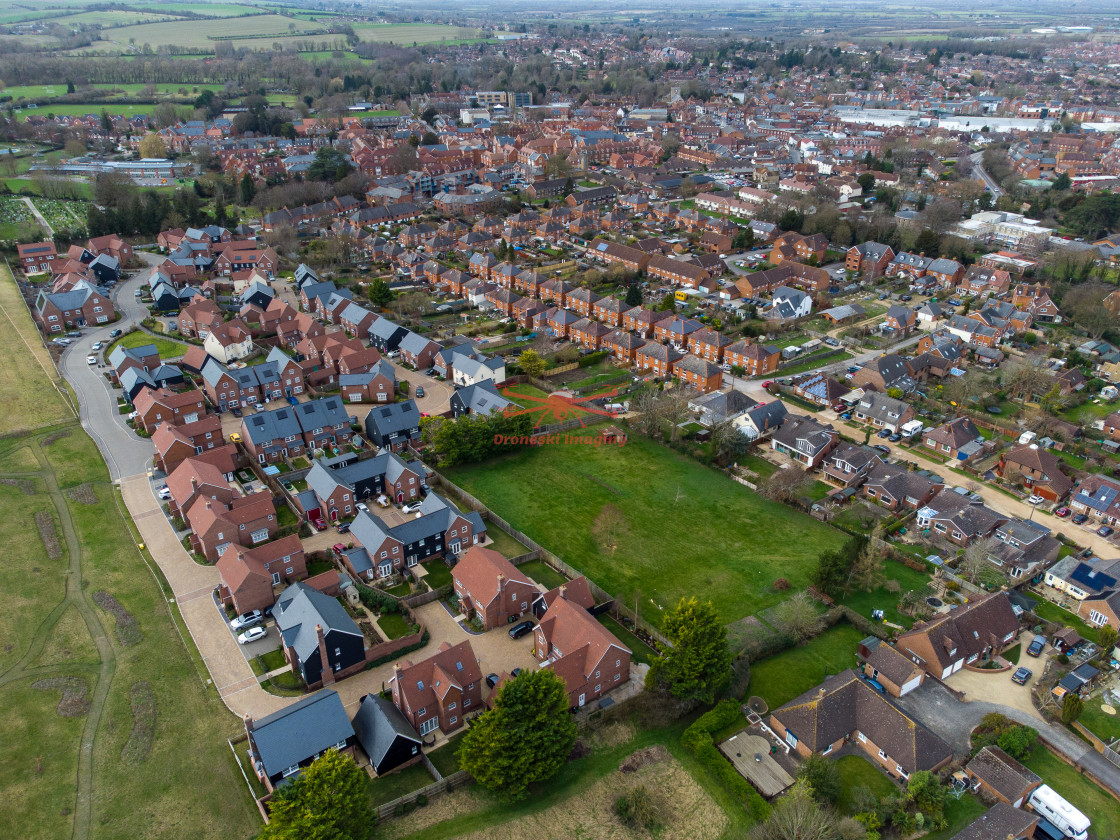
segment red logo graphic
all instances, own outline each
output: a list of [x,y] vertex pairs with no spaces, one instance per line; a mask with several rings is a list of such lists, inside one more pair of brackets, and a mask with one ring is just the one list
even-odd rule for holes
[[589,404],[591,400],[609,399],[618,395],[617,389],[604,393],[580,397],[576,397],[571,391],[561,390],[551,393],[545,398],[515,393],[510,388],[501,392],[507,399],[530,403],[529,407],[507,406],[503,413],[507,417],[511,417],[539,413],[535,426],[540,426],[550,422],[563,422],[570,419],[577,419],[584,426],[584,415],[589,414],[610,418],[615,417],[615,413]]

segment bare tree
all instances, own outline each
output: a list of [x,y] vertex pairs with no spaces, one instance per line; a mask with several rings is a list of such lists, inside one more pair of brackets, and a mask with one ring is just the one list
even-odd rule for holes
[[775,803],[769,818],[755,826],[749,833],[750,840],[838,840],[837,816],[820,808],[813,798],[811,788],[803,781],[798,781],[791,790]]
[[1035,401],[1031,398],[1035,396],[1040,397],[1048,392],[1052,386],[1054,377],[1046,365],[1046,359],[1040,355],[1032,354],[1008,360],[1001,368],[1001,382],[1010,394],[1025,401]]
[[799,644],[806,641],[814,636],[819,619],[819,615],[815,603],[807,592],[802,591],[796,594],[773,609],[771,614],[778,627],[792,638]]
[[811,481],[810,477],[804,470],[799,467],[792,465],[784,469],[776,470],[770,478],[761,486],[759,491],[764,497],[777,501],[786,502],[791,501],[804,493]]
[[976,583],[982,571],[988,568],[990,562],[987,557],[996,550],[1000,543],[995,537],[989,537],[985,539],[974,541],[965,548],[965,552],[959,563],[959,570],[962,575],[974,583]]

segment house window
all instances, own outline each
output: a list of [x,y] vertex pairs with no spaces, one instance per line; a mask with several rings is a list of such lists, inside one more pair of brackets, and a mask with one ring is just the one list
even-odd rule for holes
[[456,702],[451,702],[448,706],[448,710],[454,710],[457,706]]
[[833,749],[833,745],[830,744],[829,746],[822,751],[822,755],[826,755],[830,753]]
[[449,725],[454,725],[456,724],[458,719],[457,716],[452,716],[449,720]]
[[878,750],[878,755],[881,759],[885,759],[887,757],[886,756],[885,752],[881,749]]
[[282,774],[285,778],[293,775],[299,771],[299,767],[297,763],[297,765],[293,765],[285,769]]
[[857,737],[860,742],[861,743],[865,743],[866,739],[865,735],[861,732],[857,732]]
[[465,698],[463,702],[463,707],[465,708],[471,705],[471,699],[469,698]]

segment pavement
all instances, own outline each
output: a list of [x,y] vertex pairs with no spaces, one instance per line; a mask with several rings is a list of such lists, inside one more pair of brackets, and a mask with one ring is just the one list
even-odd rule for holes
[[982,165],[983,152],[976,152],[969,156],[973,165],[973,176],[983,182],[988,189],[992,196],[993,200],[997,199],[1003,194],[1003,190],[987,172]]
[[960,700],[936,680],[928,679],[917,689],[894,701],[902,710],[920,722],[948,743],[959,758],[965,758],[970,752],[970,733],[988,713],[1001,713],[1018,722],[1035,728],[1045,740],[1079,767],[1092,772],[1103,785],[1120,797],[1120,769],[1110,763],[1093,749],[1065,729],[1049,723],[1016,707],[991,702]]

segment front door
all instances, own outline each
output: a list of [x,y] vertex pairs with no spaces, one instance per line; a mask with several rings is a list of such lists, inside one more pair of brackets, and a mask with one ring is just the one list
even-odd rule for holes
[[578,698],[578,706],[582,708],[585,704],[585,694],[580,694]]
[[458,541],[450,543],[449,549],[452,554],[458,554],[461,549],[461,543]]

